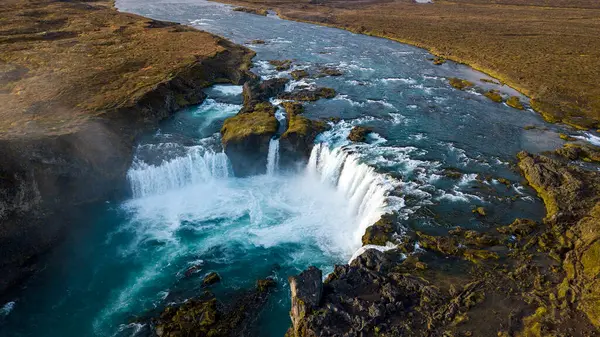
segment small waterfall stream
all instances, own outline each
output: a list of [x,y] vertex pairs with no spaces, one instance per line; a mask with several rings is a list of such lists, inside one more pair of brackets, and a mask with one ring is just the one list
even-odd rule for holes
[[276,173],[278,171],[279,167],[279,138],[274,138],[270,140],[267,161],[267,175],[272,175]]

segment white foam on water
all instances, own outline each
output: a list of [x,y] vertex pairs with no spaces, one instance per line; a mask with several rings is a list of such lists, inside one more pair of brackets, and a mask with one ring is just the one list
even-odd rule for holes
[[[203,118],[203,122],[200,126],[200,128],[206,127],[213,123],[214,121],[232,116],[238,113],[242,106],[237,104],[230,104],[226,103],[218,102],[213,99],[206,99],[203,103],[194,110],[193,113],[195,115]],[[229,90],[234,90],[232,89],[226,89]]]
[[199,19],[190,21],[190,22],[191,25],[202,26],[210,25],[216,20],[208,19]]
[[16,303],[14,301],[10,301],[2,306],[0,309],[0,316],[7,316],[11,313],[14,308]]
[[373,100],[369,99],[368,98],[367,103],[380,105],[393,110],[395,111],[399,111],[398,110],[394,105],[390,103],[385,100]]
[[478,174],[472,173],[470,174],[466,174],[462,175],[462,176],[457,184],[457,185],[462,187],[465,186],[469,185],[472,182],[477,181]]
[[417,84],[417,81],[415,79],[409,78],[385,78],[381,79],[376,80],[385,84],[394,83],[414,84]]
[[344,62],[343,61],[339,63],[338,67],[342,69],[349,70],[354,70],[364,72],[371,72],[375,71],[373,68],[367,67],[362,66],[361,64],[355,61],[350,62],[352,63]]
[[222,94],[234,96],[241,95],[243,91],[243,86],[229,85],[215,85],[211,88],[216,91]]
[[574,137],[588,142],[596,146],[600,146],[600,137],[588,132],[584,132],[582,136],[574,136]]
[[396,124],[407,124],[405,123],[409,120],[407,118],[400,113],[389,113],[389,117],[390,116],[393,123]]

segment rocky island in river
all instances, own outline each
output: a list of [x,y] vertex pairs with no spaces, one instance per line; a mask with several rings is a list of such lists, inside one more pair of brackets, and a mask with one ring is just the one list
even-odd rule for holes
[[[45,1],[11,0],[1,6],[0,121],[0,336],[504,336],[595,336],[600,334],[600,240],[600,146],[596,68],[600,9],[593,1],[477,1],[392,2],[316,1],[304,2],[234,1],[234,7],[205,1]],[[436,56],[418,48],[364,35],[375,35],[427,48]],[[281,18],[340,27],[360,34]],[[463,62],[494,76],[490,77],[453,61]]]

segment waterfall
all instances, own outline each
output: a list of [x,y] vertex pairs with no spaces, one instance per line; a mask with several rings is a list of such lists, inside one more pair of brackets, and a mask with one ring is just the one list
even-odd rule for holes
[[202,147],[198,146],[188,148],[186,155],[163,161],[160,165],[150,165],[142,161],[135,161],[127,175],[133,195],[136,198],[159,194],[186,186],[209,181],[216,178],[224,178],[232,176],[230,163],[228,158],[224,152],[216,153],[212,151],[207,151]]
[[394,179],[386,175],[378,173],[371,167],[360,162],[358,156],[346,152],[341,148],[330,149],[327,144],[323,143],[314,146],[306,168],[309,175],[314,175],[323,182],[331,184],[349,200],[348,210],[356,217],[358,225],[353,235],[355,241],[360,242],[367,228],[379,220],[382,215],[390,211],[394,207],[390,207],[390,192],[399,184]]
[[272,175],[279,170],[279,139],[274,139],[274,138],[270,140],[267,161],[267,173],[268,175]]

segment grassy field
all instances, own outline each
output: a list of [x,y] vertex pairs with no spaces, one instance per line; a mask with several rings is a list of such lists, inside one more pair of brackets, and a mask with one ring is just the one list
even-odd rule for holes
[[169,80],[180,70],[200,61],[210,58],[226,49],[224,40],[213,35],[183,26],[156,21],[138,16],[117,12],[109,0],[86,1],[21,0],[4,0],[0,7],[0,138],[29,135],[63,134],[71,131],[91,117],[101,115],[109,110],[133,104],[159,84]]
[[599,128],[600,114],[600,2],[593,0],[457,0],[451,1],[439,0],[432,4],[418,4],[410,0],[360,0],[352,1],[320,0],[289,1],[285,0],[219,0],[244,6],[271,8],[277,10],[285,18],[334,26],[357,32],[384,37],[422,47],[437,55],[472,66],[497,78],[534,99],[533,107],[544,115],[547,120],[588,128]]

